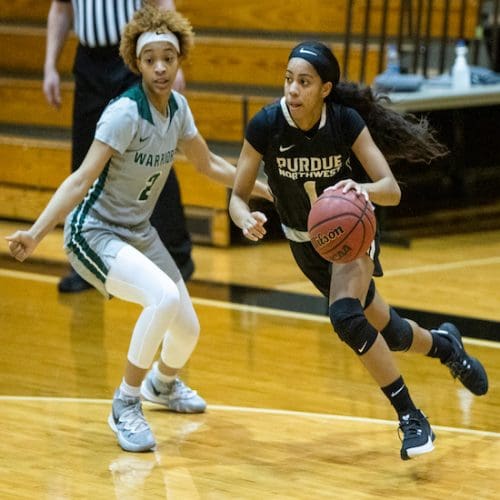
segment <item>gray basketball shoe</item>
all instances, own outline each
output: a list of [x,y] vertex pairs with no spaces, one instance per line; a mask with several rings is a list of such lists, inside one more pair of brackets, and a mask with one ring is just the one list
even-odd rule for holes
[[119,397],[119,390],[117,390],[114,395],[112,406],[112,410],[108,418],[108,424],[115,433],[119,444],[123,450],[133,452],[141,452],[150,450],[157,444],[152,432],[143,414],[140,398],[127,398]]
[[154,379],[153,370],[150,370],[143,382],[141,386],[141,395],[146,400],[163,406],[171,411],[181,413],[201,413],[205,411],[206,407],[206,402],[195,391],[190,388],[183,382],[177,378],[172,382],[168,384],[161,383]]

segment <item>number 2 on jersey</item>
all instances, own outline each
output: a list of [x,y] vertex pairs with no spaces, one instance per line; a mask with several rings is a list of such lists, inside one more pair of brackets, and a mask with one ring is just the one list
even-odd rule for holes
[[149,198],[151,189],[161,175],[161,172],[157,172],[147,179],[149,180],[146,181],[146,185],[141,191],[138,198],[139,201],[145,201]]

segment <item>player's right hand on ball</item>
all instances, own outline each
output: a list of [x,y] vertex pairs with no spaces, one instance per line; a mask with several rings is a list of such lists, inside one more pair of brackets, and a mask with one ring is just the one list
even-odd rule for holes
[[17,260],[21,262],[31,255],[37,245],[37,241],[32,237],[28,231],[18,231],[6,237],[11,255]]
[[263,238],[267,231],[264,227],[264,225],[267,221],[266,217],[263,213],[259,212],[252,212],[248,218],[244,222],[242,229],[243,235],[247,238],[253,241],[257,241]]

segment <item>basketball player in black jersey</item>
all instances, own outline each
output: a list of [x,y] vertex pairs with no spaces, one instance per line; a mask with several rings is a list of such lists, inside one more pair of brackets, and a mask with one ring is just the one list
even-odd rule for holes
[[377,235],[368,253],[348,264],[331,264],[320,257],[313,248],[307,232],[307,219],[311,204],[324,190],[333,187],[344,191],[353,190],[376,205],[385,206],[398,205],[401,193],[389,163],[402,159],[408,162],[428,162],[447,153],[446,148],[436,141],[427,123],[392,111],[378,102],[369,88],[363,88],[351,83],[341,82],[338,62],[327,46],[317,42],[302,42],[291,51],[285,75],[284,94],[280,101],[264,107],[249,123],[237,167],[237,175],[230,203],[230,213],[233,220],[247,238],[254,241],[264,238],[266,217],[262,212],[250,210],[248,201],[262,161],[281,222],[295,260],[303,272],[329,300],[329,313],[333,327],[339,336],[357,355],[397,412],[402,435],[401,458],[405,460],[433,450],[434,434],[424,413],[416,407],[397,367],[391,351],[409,351],[437,358],[475,395],[485,394],[488,389],[487,375],[480,362],[465,352],[458,329],[450,323],[445,323],[435,330],[426,330],[411,320],[402,318],[385,302],[376,289],[373,277],[383,275],[379,260],[379,239]]

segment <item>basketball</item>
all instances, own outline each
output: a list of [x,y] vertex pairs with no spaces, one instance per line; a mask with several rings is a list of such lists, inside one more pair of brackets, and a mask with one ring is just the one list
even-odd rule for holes
[[312,205],[308,218],[308,230],[312,245],[323,258],[334,263],[348,263],[365,254],[368,250],[375,236],[376,228],[376,220],[371,203],[367,201],[363,195],[358,195],[353,189],[343,194],[341,190],[327,190]]

